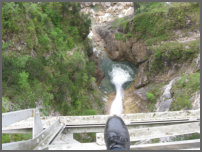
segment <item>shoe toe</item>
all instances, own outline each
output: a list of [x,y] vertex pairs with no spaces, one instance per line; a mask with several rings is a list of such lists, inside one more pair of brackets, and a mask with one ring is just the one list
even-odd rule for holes
[[129,134],[127,128],[125,124],[121,118],[117,116],[113,116],[109,118],[106,124],[105,131],[105,140],[107,147],[110,147],[110,144],[115,144],[112,142],[116,142],[117,144],[121,144],[124,148],[129,149],[130,145],[130,141]]

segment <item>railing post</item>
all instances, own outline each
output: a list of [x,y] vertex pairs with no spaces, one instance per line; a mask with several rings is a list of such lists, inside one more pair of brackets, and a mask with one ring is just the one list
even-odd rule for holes
[[34,118],[34,124],[32,132],[32,138],[34,138],[38,135],[43,131],[43,126],[41,121],[40,114],[38,108],[35,109]]

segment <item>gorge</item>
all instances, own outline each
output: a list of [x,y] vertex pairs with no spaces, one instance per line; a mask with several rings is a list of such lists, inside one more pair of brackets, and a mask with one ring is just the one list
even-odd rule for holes
[[[133,80],[126,90],[122,91],[121,87],[115,82],[115,78],[114,76],[110,84],[109,77],[105,69],[100,69],[104,71],[105,76],[101,82],[100,87],[105,93],[106,107],[105,109],[106,113],[115,113],[120,114],[120,112],[114,111],[118,109],[124,113],[144,112],[153,111],[166,111],[169,110],[174,97],[174,104],[178,99],[178,93],[174,94],[171,90],[173,86],[175,87],[177,82],[181,77],[181,73],[191,74],[197,72],[201,67],[190,67],[188,62],[194,62],[197,58],[197,51],[192,55],[194,55],[192,59],[184,59],[183,63],[177,63],[178,61],[166,61],[167,59],[160,61],[165,65],[164,72],[157,72],[156,74],[157,69],[154,69],[154,64],[158,64],[161,65],[161,63],[154,63],[158,60],[153,52],[157,49],[161,49],[161,46],[173,45],[169,43],[177,43],[186,49],[190,49],[192,45],[191,43],[199,42],[200,35],[197,26],[198,22],[194,20],[191,20],[184,11],[186,23],[177,29],[169,29],[175,34],[169,38],[166,38],[169,40],[161,40],[157,41],[151,38],[146,41],[140,37],[133,36],[135,29],[135,23],[138,27],[138,19],[144,18],[144,14],[147,22],[153,26],[149,28],[157,28],[152,25],[157,25],[163,16],[164,20],[169,20],[167,13],[155,11],[147,14],[143,12],[137,15],[133,15],[137,10],[134,11],[133,3],[127,2],[129,3],[110,3],[95,2],[91,3],[86,3],[81,5],[82,9],[81,11],[87,14],[90,12],[91,20],[92,20],[91,31],[88,37],[91,39],[94,53],[98,60],[102,60],[103,56],[107,56],[116,63],[126,61],[136,69],[135,75]],[[173,3],[165,3],[157,4],[157,2],[155,8],[162,7],[171,14],[170,10],[174,11],[175,8],[182,8],[182,11],[189,8],[188,4],[184,3],[180,5]],[[119,72],[114,69],[110,70],[119,73],[119,78],[116,80],[123,84],[129,76],[126,74],[122,75],[124,69],[119,69]],[[146,18],[152,13],[157,16],[157,17],[153,23],[153,18]],[[186,33],[182,32],[183,27],[187,29]],[[114,108],[113,109],[115,102],[119,108]],[[123,105],[118,106],[118,102],[120,104],[123,99]],[[161,21],[160,25],[167,27]],[[170,50],[175,49],[181,49],[175,44],[179,48],[170,48]],[[192,24],[194,30],[189,29]],[[145,35],[151,32],[149,31],[145,31]],[[194,100],[189,105],[196,103]],[[155,42],[151,44],[150,39]],[[148,88],[153,84],[153,88]],[[150,7],[147,11],[154,8]],[[186,65],[190,68],[185,69]],[[185,110],[188,106],[184,105]],[[115,90],[113,87],[111,84],[114,84]],[[176,19],[176,26],[178,21]],[[108,110],[110,106],[112,109]],[[164,89],[164,92],[160,91]],[[116,90],[116,93],[112,92]],[[192,95],[187,98],[191,98]],[[169,26],[170,23],[166,25]],[[167,60],[172,60],[171,58]]]
[[[114,115],[137,113],[160,112],[168,111],[195,110],[200,109],[200,3],[196,2],[90,2],[50,2],[46,3],[42,2],[2,2],[2,74],[2,112],[18,111],[23,109],[38,108],[40,112],[40,116],[74,116],[101,115],[105,114]],[[88,136],[85,134],[77,136],[78,139],[92,140],[92,133]],[[5,134],[2,140],[6,142],[13,139],[13,136]],[[26,139],[24,135],[15,137],[17,138]]]
[[[200,3],[176,3],[150,2],[152,3],[141,2],[137,5],[131,2],[92,2],[70,3],[29,3],[16,3],[12,2],[3,4],[3,33],[2,37],[3,82],[3,111],[10,111],[38,106],[41,111],[44,115],[76,115],[109,114],[112,101],[122,103],[119,110],[125,113],[132,113],[171,110],[179,110],[196,108],[200,108],[200,42],[200,14]],[[169,107],[163,107],[165,101]]]

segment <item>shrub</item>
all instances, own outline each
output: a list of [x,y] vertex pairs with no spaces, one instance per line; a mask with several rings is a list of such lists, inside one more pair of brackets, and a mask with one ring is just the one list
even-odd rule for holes
[[182,95],[177,96],[172,103],[170,109],[172,111],[176,111],[184,109],[189,110],[187,109],[191,109],[192,106],[190,100],[189,102],[189,97],[184,94],[180,94]]
[[116,40],[120,40],[125,41],[127,39],[123,36],[125,35],[121,33],[115,33],[115,38]]
[[173,86],[171,91],[173,92],[173,103],[172,101],[170,110],[176,110],[187,109],[191,109],[192,105],[190,99],[196,91],[200,91],[200,73],[196,72],[197,73],[190,74],[186,74],[182,75],[181,79],[178,80],[174,86]]
[[146,95],[149,101],[154,102],[155,102],[156,98],[154,95],[154,94],[148,92],[147,94],[146,92]]
[[32,134],[30,133],[26,133],[28,134],[2,134],[2,143],[6,143],[19,141],[31,139],[32,138]]

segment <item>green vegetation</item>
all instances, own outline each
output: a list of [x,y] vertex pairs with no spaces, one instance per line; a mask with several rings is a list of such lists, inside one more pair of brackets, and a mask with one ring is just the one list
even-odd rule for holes
[[198,72],[191,74],[183,74],[181,78],[176,83],[172,88],[173,98],[173,102],[171,104],[170,110],[172,111],[176,110],[187,109],[191,109],[192,105],[190,99],[192,96],[196,91],[200,91],[200,73]]
[[[89,41],[87,37],[91,22],[87,15],[79,13],[80,9],[80,4],[75,2],[54,2],[47,3],[39,2],[35,3],[27,2],[4,2],[2,9],[3,14],[2,18],[3,30],[2,40],[3,50],[2,56],[3,62],[3,96],[9,101],[16,105],[18,109],[34,108],[37,103],[41,103],[44,108],[40,109],[46,116],[51,108],[59,112],[63,115],[88,115],[102,113],[103,105],[102,99],[100,98],[101,94],[95,84],[96,79],[93,77],[96,66],[94,62],[89,61],[88,56],[90,49]],[[4,111],[14,110],[3,107]]]
[[73,135],[74,139],[75,139],[80,142],[83,143],[96,142],[96,133],[74,133]]
[[151,142],[154,143],[160,143],[160,138],[154,138],[156,139],[152,139]]
[[168,5],[164,2],[134,2],[134,6],[136,9],[136,14],[139,14],[145,12],[167,12],[170,6]]
[[151,57],[150,68],[150,73],[157,74],[155,73],[163,72],[167,66],[172,65],[174,64],[172,63],[182,63],[186,61],[190,61],[190,63],[195,56],[200,52],[200,43],[199,38],[198,40],[192,41],[188,43],[185,44],[185,43],[172,42],[163,44],[159,46],[151,47],[154,53],[153,54]]
[[[182,29],[180,30],[187,29],[184,31],[188,32],[188,28],[192,30],[196,28],[199,28],[200,20],[200,6],[198,5],[194,6],[190,4],[187,3],[187,5],[182,5],[171,7],[169,8],[168,12],[159,11],[155,12],[156,11],[144,12],[139,14],[135,16],[134,15],[133,24],[133,28],[134,36],[139,39],[140,38],[145,40],[147,44],[148,45],[152,45],[159,42],[159,41],[163,41],[171,39],[174,37],[175,33],[174,31],[178,29]],[[195,20],[191,20],[192,24],[190,28],[186,22],[187,17],[188,18],[192,18],[190,17],[195,16]]]
[[115,33],[115,38],[116,40],[120,40],[125,41],[126,40],[122,33]]
[[7,143],[17,141],[27,140],[32,138],[32,133],[29,133],[25,134],[2,134],[2,143]]
[[118,27],[122,29],[124,33],[128,33],[129,31],[129,23],[131,19],[126,17],[122,17],[124,18],[118,18],[114,20],[116,21],[113,21],[112,26],[113,28],[117,28]]
[[120,33],[115,33],[115,39],[117,40],[121,40],[125,42],[127,38],[128,38],[132,37],[131,33],[124,34]]
[[[139,9],[136,10],[136,14],[133,18],[132,20],[126,17],[115,20],[113,24],[113,27],[118,27],[123,30],[122,31],[123,34],[127,33],[131,33],[132,37],[134,37],[137,39],[141,39],[145,41],[147,45],[152,46],[150,45],[157,44],[161,41],[171,40],[171,39],[175,38],[175,31],[180,29],[181,30],[186,34],[187,32],[192,31],[196,29],[200,29],[200,3],[172,3],[171,7],[167,5],[163,2],[138,2],[138,6],[134,5]],[[190,23],[187,22],[187,20],[190,20]],[[130,27],[132,24],[132,28]]]
[[192,133],[194,134],[181,135],[177,136],[172,140],[174,141],[178,141],[187,140],[200,139],[200,133]]
[[149,101],[154,102],[155,102],[156,98],[154,95],[154,94],[148,92],[147,94],[146,92],[146,95]]
[[147,105],[148,110],[152,112],[153,111],[155,111],[155,105],[157,101],[160,97],[162,94],[162,88],[164,84],[163,82],[161,83],[149,84],[148,87],[149,89],[147,93],[146,94],[147,98],[149,101],[149,103]]

